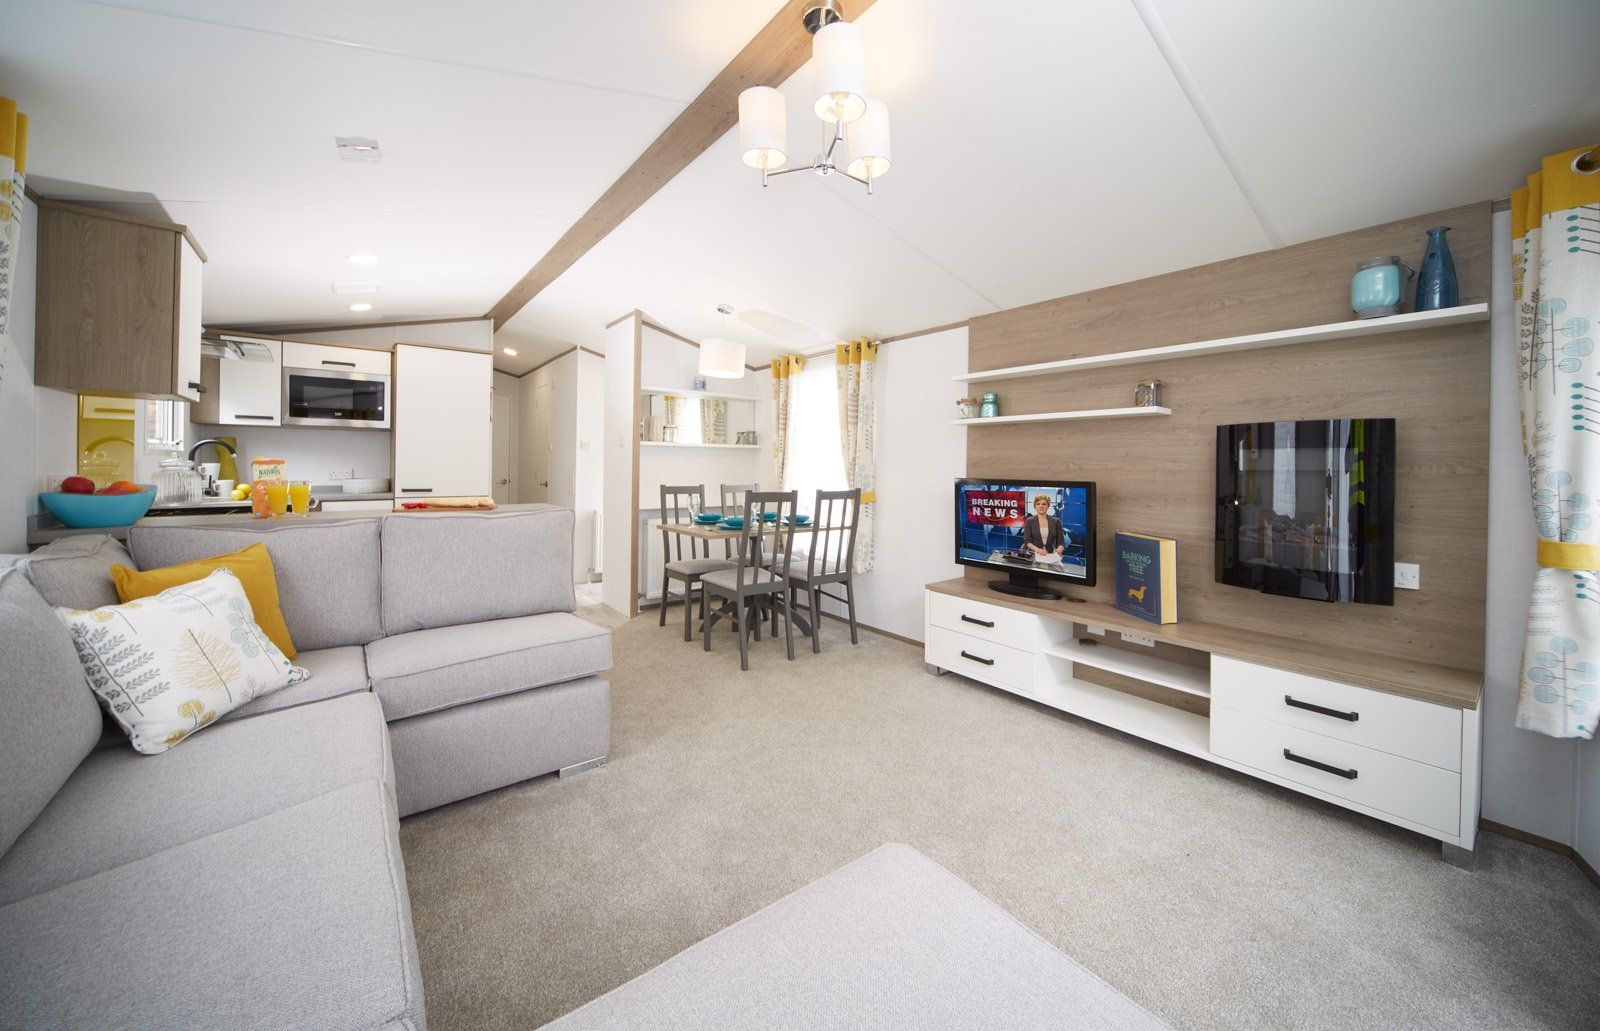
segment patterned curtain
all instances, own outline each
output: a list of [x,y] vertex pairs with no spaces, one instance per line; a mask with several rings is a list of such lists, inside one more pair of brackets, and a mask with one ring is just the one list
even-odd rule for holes
[[719,444],[727,444],[727,422],[728,402],[724,400],[702,399],[700,403],[701,407],[702,433],[704,443]]
[[8,338],[16,264],[22,238],[21,203],[24,192],[26,158],[27,116],[18,113],[15,101],[0,96],[0,338]]
[[848,487],[861,489],[861,505],[855,551],[855,571],[869,572],[874,566],[875,468],[875,426],[876,420],[875,385],[877,374],[877,344],[866,338],[835,346],[836,374],[839,398],[840,435]]
[[1516,726],[1557,737],[1590,739],[1594,736],[1600,675],[1600,522],[1594,503],[1600,488],[1600,443],[1588,439],[1600,434],[1600,365],[1594,352],[1595,328],[1600,319],[1600,148],[1585,148],[1551,156],[1512,197],[1512,280],[1518,336],[1522,428],[1538,535],[1538,569],[1529,609]]
[[793,354],[774,359],[771,368],[773,380],[772,394],[774,403],[773,416],[773,447],[775,478],[777,484],[784,485],[789,455],[789,430],[794,379],[803,371],[804,359],[801,355]]
[[664,424],[663,429],[663,439],[669,441],[681,441],[680,433],[682,412],[685,398],[669,395],[663,395]]

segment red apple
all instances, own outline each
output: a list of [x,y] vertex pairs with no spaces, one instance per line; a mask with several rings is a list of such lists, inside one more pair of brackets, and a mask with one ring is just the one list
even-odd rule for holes
[[61,492],[77,494],[95,494],[95,487],[93,481],[86,477],[78,476],[70,476],[63,480],[60,488]]

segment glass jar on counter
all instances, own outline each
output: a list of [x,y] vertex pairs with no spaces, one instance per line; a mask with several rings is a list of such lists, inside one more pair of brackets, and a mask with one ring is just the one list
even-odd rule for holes
[[203,481],[191,463],[181,456],[174,454],[161,462],[154,478],[156,490],[155,504],[162,505],[199,503],[203,493]]

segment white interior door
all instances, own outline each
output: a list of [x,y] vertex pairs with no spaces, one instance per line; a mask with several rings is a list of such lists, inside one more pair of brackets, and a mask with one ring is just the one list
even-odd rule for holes
[[511,446],[514,430],[514,411],[512,395],[497,389],[493,396],[492,463],[492,496],[496,504],[511,504]]
[[526,492],[532,502],[545,503],[549,501],[553,441],[551,430],[551,416],[553,401],[553,383],[547,382],[536,385],[533,417],[534,469],[534,482],[527,485]]

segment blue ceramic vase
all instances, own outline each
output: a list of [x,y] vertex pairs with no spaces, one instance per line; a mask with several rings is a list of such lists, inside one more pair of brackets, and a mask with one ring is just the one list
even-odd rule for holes
[[1418,275],[1415,306],[1416,311],[1430,311],[1454,307],[1459,304],[1458,284],[1452,256],[1445,234],[1450,231],[1450,227],[1437,227],[1427,231],[1427,246]]

